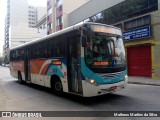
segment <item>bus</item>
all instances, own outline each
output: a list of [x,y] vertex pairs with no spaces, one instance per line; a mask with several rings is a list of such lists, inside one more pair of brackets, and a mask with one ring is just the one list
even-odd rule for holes
[[64,29],[60,31],[51,34],[39,39],[34,40],[14,48],[10,50],[10,72],[13,77],[17,78],[19,83],[31,83],[51,88],[53,92],[60,95],[64,92],[79,95],[85,97],[89,97],[101,95],[118,91],[126,87],[128,79],[127,72],[127,67],[124,47],[122,33],[120,29],[113,26],[102,24],[89,22],[85,22]]

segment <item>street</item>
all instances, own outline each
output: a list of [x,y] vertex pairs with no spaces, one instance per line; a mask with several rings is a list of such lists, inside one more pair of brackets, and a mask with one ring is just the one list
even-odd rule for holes
[[[11,77],[9,72],[9,68],[0,66],[0,111],[159,111],[160,109],[160,94],[159,96],[160,91],[160,87],[158,86],[144,85],[128,84],[127,88],[121,91],[117,92],[113,94],[109,94],[102,96],[95,97],[89,98],[84,98],[73,95],[67,94],[62,95],[64,96],[57,96],[51,93],[50,89],[35,85],[30,85],[26,84],[22,85],[18,83],[16,79]],[[97,118],[97,120],[101,119],[104,120],[108,118]],[[133,119],[131,118],[123,118],[123,120]],[[96,120],[96,118],[86,118],[88,119],[92,119]],[[122,119],[122,117],[120,117],[116,119]],[[137,120],[140,118],[136,117],[138,118],[133,118]],[[154,119],[160,119],[155,117]],[[143,118],[141,119],[145,119],[147,118]],[[61,118],[56,118],[59,119]]]

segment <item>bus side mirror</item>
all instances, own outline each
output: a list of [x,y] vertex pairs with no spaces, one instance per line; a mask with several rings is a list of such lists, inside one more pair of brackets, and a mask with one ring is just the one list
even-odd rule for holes
[[82,36],[82,47],[86,47],[86,37],[84,36]]

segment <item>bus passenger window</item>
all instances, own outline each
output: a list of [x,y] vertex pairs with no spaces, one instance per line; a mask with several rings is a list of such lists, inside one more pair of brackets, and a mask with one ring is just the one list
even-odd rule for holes
[[54,57],[55,55],[54,56],[55,49],[54,51],[55,47],[54,49],[54,43],[53,39],[50,39],[49,42],[49,47],[48,54],[49,56],[47,57]]
[[35,57],[35,46],[32,46],[31,49],[31,59],[34,59]]

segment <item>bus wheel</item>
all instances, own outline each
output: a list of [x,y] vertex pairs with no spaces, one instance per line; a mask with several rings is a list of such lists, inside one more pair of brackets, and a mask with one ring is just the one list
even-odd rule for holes
[[20,71],[18,74],[18,81],[21,85],[23,81],[22,82],[22,77]]
[[56,79],[52,81],[51,87],[53,91],[56,95],[61,95],[63,92],[63,87],[61,81],[58,79]]

